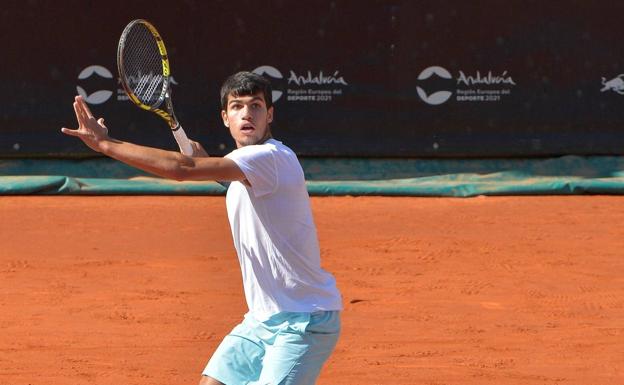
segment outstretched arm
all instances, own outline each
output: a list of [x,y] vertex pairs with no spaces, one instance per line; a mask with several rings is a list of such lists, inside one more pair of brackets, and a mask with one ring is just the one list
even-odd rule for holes
[[96,120],[91,113],[83,98],[77,95],[73,104],[78,123],[78,129],[61,128],[63,133],[80,138],[87,146],[96,151],[127,164],[155,175],[176,180],[216,180],[225,181],[244,180],[245,176],[238,166],[230,159],[218,157],[190,157],[177,152],[169,151],[143,146],[121,141],[111,138],[102,118]]

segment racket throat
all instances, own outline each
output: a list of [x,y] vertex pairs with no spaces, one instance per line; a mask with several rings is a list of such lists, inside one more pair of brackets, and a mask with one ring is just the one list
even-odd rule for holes
[[174,119],[173,119],[171,123],[170,124],[171,130],[175,132],[176,131],[177,131],[181,128],[181,124]]
[[170,91],[167,91],[165,95],[165,107],[170,117],[171,118],[167,121],[172,131],[176,131],[180,129],[182,127],[181,126],[176,117],[174,112],[172,103],[170,95]]

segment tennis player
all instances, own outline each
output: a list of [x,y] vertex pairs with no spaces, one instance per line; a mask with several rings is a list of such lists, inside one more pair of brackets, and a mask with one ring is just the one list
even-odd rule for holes
[[226,205],[235,247],[241,268],[244,291],[249,310],[242,321],[223,339],[202,373],[200,385],[244,385],[303,385],[314,384],[324,363],[335,347],[340,331],[340,313],[342,301],[333,276],[321,268],[319,246],[302,169],[294,152],[281,142],[272,138],[270,125],[273,120],[274,108],[272,104],[270,83],[264,77],[248,72],[239,72],[226,80],[221,89],[221,115],[224,125],[228,128],[238,148],[224,157],[208,157],[201,145],[193,141],[194,153],[192,157],[175,152],[146,147],[110,138],[103,119],[96,120],[81,97],[77,96],[73,105],[78,123],[78,129],[61,128],[63,133],[80,138],[91,149],[140,169],[162,177],[178,180],[209,180],[232,181],[227,192]]

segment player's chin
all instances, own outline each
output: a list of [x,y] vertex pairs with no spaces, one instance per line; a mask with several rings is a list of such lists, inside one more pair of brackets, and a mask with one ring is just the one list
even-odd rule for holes
[[259,143],[259,138],[252,136],[242,136],[244,137],[240,137],[237,141],[238,143],[241,147],[244,146],[254,145]]

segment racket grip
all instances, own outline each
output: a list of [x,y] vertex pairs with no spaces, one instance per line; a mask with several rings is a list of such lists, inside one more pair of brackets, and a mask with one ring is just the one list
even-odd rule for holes
[[182,127],[178,123],[178,126],[172,131],[178,145],[182,154],[189,156],[193,156],[193,149],[189,139],[188,138]]

